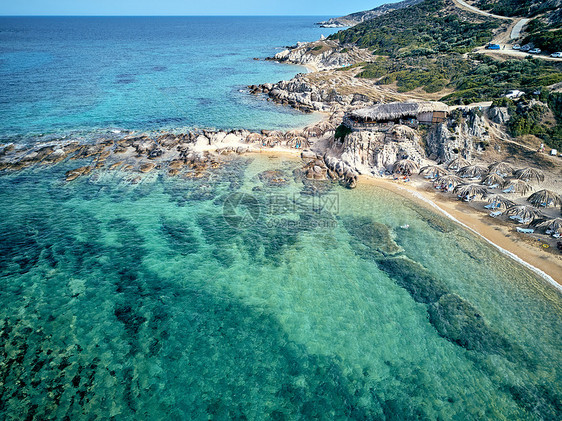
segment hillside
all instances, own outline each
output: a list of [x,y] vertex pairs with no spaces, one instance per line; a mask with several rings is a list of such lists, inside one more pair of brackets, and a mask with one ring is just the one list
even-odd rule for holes
[[317,23],[322,27],[334,28],[341,27],[350,27],[388,13],[392,11],[401,9],[421,3],[424,0],[406,0],[394,3],[385,4],[370,10],[357,12],[338,18],[332,18],[326,21]]
[[467,2],[478,8],[498,15],[513,17],[532,17],[544,14],[550,15],[557,11],[559,16],[560,9],[562,6],[562,0],[479,0],[474,1],[469,1]]
[[377,54],[393,56],[406,55],[424,55],[438,53],[464,53],[491,40],[495,31],[503,24],[499,20],[475,15],[471,13],[466,13],[455,7],[451,0],[426,0],[420,3],[404,9],[395,10],[357,25],[351,28],[332,35],[329,39],[338,40],[344,44],[354,44],[360,47],[368,48]]

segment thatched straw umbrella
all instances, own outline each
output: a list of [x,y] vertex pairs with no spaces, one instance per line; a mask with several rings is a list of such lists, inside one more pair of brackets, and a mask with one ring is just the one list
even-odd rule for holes
[[488,169],[486,167],[479,165],[468,165],[459,169],[457,172],[458,175],[464,178],[480,178],[488,173]]
[[551,219],[544,218],[534,220],[531,224],[539,228],[543,228],[548,231],[552,231],[550,233],[562,235],[562,218],[549,218]]
[[292,147],[301,148],[303,145],[308,144],[308,140],[304,137],[300,136],[296,136],[286,141],[286,145],[290,147]]
[[427,165],[429,166],[425,166],[420,169],[420,174],[425,174],[431,178],[436,178],[448,174],[447,170],[439,166],[435,165]]
[[303,135],[306,137],[318,137],[322,136],[323,132],[319,127],[313,126],[312,127],[308,127],[303,130]]
[[488,191],[488,187],[478,184],[465,184],[455,187],[454,192],[458,194],[462,199],[466,199],[471,200],[478,196],[483,198],[487,195]]
[[497,209],[501,209],[501,208],[505,209],[509,207],[513,206],[516,204],[514,202],[500,195],[492,195],[487,197],[488,202],[492,205],[492,208]]
[[403,160],[396,161],[394,165],[394,170],[393,168],[394,173],[409,175],[419,170],[419,166],[415,161],[408,159],[401,159]]
[[246,143],[252,143],[261,142],[263,139],[263,135],[262,135],[258,133],[251,133],[245,138]]
[[505,181],[501,175],[497,173],[489,173],[484,179],[482,183],[485,185],[490,186],[498,186],[503,185]]
[[303,131],[298,129],[294,129],[294,130],[287,131],[285,134],[285,137],[287,140],[292,139],[298,137],[302,137],[303,133]]
[[522,180],[518,179],[512,179],[506,181],[502,187],[504,193],[514,193],[525,194],[529,192],[532,188],[528,183]]
[[505,214],[511,216],[515,216],[523,223],[531,222],[535,219],[543,217],[542,216],[541,212],[533,206],[525,205],[515,205],[508,207]]
[[320,130],[324,132],[328,131],[335,130],[335,125],[332,123],[328,121],[322,121],[316,125]]
[[544,174],[540,170],[533,168],[530,167],[526,168],[517,170],[514,174],[516,178],[526,181],[532,181],[533,179],[537,181],[538,182],[544,181]]
[[544,189],[539,191],[532,194],[527,200],[529,202],[536,206],[548,207],[553,206],[558,206],[562,204],[562,199],[560,195],[554,192],[549,190]]
[[437,188],[437,186],[441,186],[442,190],[448,191],[451,190],[458,185],[462,183],[462,179],[458,176],[449,174],[450,175],[445,175],[437,179],[434,184]]
[[264,142],[265,146],[272,147],[273,147],[282,143],[283,142],[283,138],[278,136],[272,135],[274,136],[269,136],[266,138],[265,138],[263,142]]
[[496,162],[489,165],[488,168],[489,173],[491,174],[493,173],[498,174],[504,177],[510,174],[512,174],[513,170],[513,167],[509,164],[505,162]]
[[458,170],[463,167],[470,165],[469,161],[459,156],[459,157],[453,159],[447,164],[447,168],[450,170]]

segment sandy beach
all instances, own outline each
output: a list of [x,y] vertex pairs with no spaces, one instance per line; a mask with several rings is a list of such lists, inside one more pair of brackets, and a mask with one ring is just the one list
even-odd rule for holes
[[[359,177],[359,183],[368,183],[386,189],[403,196],[409,200],[413,200],[431,210],[439,212],[460,223],[492,244],[512,258],[524,263],[535,272],[562,290],[562,256],[555,248],[556,241],[551,237],[542,234],[540,242],[535,238],[515,231],[514,224],[510,224],[498,219],[494,219],[489,216],[489,211],[483,208],[484,202],[475,202],[467,203],[459,201],[453,196],[436,191],[428,181],[417,176],[412,177],[412,181],[406,183],[388,178],[381,178],[363,175]],[[264,148],[252,150],[249,154],[267,154],[295,158],[300,156],[301,151],[289,148],[275,149]],[[543,244],[549,244],[548,250],[544,248]]]
[[435,191],[427,181],[417,180],[406,183],[388,179],[364,176],[359,179],[363,183],[369,183],[401,195],[411,200],[415,200],[422,205],[434,211],[438,209],[446,215],[453,218],[497,247],[512,254],[522,261],[536,269],[548,280],[552,279],[556,284],[557,288],[562,290],[562,257],[556,250],[550,252],[541,246],[546,243],[513,231],[515,226],[490,217],[485,209],[479,210],[477,206],[483,207],[483,203],[478,202],[469,204],[462,202],[451,196]]

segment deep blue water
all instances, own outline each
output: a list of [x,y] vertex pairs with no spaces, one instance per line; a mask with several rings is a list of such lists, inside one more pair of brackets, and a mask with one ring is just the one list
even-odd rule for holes
[[200,127],[265,129],[280,129],[306,125],[317,117],[295,112],[240,91],[248,85],[286,79],[306,70],[302,67],[252,60],[273,55],[287,45],[318,39],[323,34],[327,36],[334,31],[312,25],[321,17],[0,17],[0,138],[42,133],[60,133],[65,131],[116,128],[139,130],[152,130]]

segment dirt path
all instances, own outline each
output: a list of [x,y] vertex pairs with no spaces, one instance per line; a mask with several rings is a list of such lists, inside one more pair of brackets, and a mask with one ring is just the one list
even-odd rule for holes
[[513,18],[509,17],[492,14],[481,10],[475,7],[470,5],[463,0],[453,0],[454,3],[461,8],[481,15],[505,20],[514,20]]

